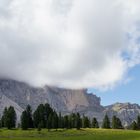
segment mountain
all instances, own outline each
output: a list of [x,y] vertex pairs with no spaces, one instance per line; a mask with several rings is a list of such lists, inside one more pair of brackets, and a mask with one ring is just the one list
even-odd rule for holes
[[103,118],[106,113],[108,114],[110,118],[114,115],[117,115],[122,121],[125,126],[129,125],[136,117],[140,112],[140,106],[136,104],[132,104],[128,103],[124,104],[122,103],[118,103],[108,106],[105,107],[100,104],[101,99],[95,95],[91,93],[89,94],[86,89],[77,90],[58,88],[49,86],[45,86],[41,88],[33,87],[25,83],[12,80],[8,80],[2,79],[0,81],[0,114],[2,114],[3,110],[5,107],[9,107],[10,105],[14,107],[16,111],[18,121],[20,120],[20,116],[22,112],[26,107],[28,104],[31,105],[33,110],[35,110],[38,105],[42,103],[49,103],[57,112],[61,112],[63,114],[68,114],[72,112],[78,112],[82,115],[86,115],[90,117],[90,118],[94,117],[98,118],[98,121],[101,122]]
[[124,126],[127,127],[131,122],[132,124],[132,121],[136,120],[137,116],[140,115],[140,106],[138,104],[122,103],[117,103],[106,107],[105,108],[104,112],[107,113],[110,117],[110,118],[114,115],[118,116],[121,120]]

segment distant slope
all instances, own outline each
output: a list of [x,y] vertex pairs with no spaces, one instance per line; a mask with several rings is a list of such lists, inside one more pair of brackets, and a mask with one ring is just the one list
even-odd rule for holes
[[114,115],[118,116],[122,121],[124,126],[126,126],[136,119],[139,114],[140,116],[140,106],[138,104],[122,103],[117,103],[106,107],[105,108],[104,112],[108,114],[110,117],[110,118]]

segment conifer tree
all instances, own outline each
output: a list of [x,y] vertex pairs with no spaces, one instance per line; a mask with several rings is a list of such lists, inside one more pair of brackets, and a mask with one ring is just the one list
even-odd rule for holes
[[52,127],[52,115],[51,113],[48,117],[47,126],[48,131],[50,131],[50,130]]
[[106,114],[103,120],[102,127],[102,128],[109,129],[110,127],[110,121],[107,114]]
[[21,119],[21,126],[22,130],[27,130],[28,128],[28,121],[27,116],[28,118],[27,111],[26,110],[22,112]]
[[134,121],[133,121],[130,127],[131,127],[132,130],[137,130],[137,123]]
[[96,118],[93,118],[92,121],[92,128],[99,128],[99,126],[98,122]]
[[78,131],[82,126],[82,121],[80,117],[80,114],[78,112],[76,115],[76,119],[75,123],[76,121],[76,127]]
[[54,111],[52,115],[52,128],[57,130],[58,128],[58,116],[56,112]]
[[5,108],[5,112],[6,111],[4,115],[4,123],[5,127],[9,128],[7,129],[15,128],[16,124],[16,113],[14,109],[14,107],[10,106],[7,110],[7,112]]
[[67,115],[65,116],[64,117],[64,128],[68,129],[69,127],[69,122],[68,115]]
[[7,114],[8,110],[6,106],[3,112],[3,115],[1,119],[2,127],[6,127]]
[[34,126],[37,128],[39,127],[37,126],[41,123],[43,123],[43,127],[41,128],[45,128],[47,123],[46,124],[45,113],[45,108],[43,104],[40,104],[35,111],[33,115]]
[[34,127],[33,124],[32,112],[31,107],[30,105],[27,105],[26,110],[27,116],[26,120],[27,119],[28,128],[33,128]]
[[63,118],[61,114],[61,112],[59,112],[58,121],[58,128],[63,128]]
[[137,119],[137,129],[140,130],[140,116],[138,116]]
[[122,125],[121,120],[115,116],[113,116],[112,119],[112,128],[115,129],[122,129],[123,128]]
[[90,128],[90,121],[88,117],[87,116],[83,116],[82,121],[82,127],[85,128]]

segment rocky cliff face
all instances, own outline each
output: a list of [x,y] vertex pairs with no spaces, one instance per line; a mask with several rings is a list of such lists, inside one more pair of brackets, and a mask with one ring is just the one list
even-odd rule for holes
[[98,117],[98,113],[99,115],[104,109],[100,104],[100,98],[99,98],[92,94],[87,94],[87,90],[86,89],[78,90],[71,90],[53,87],[46,86],[42,88],[35,88],[28,85],[24,83],[11,80],[0,80],[0,91],[1,101],[0,108],[1,106],[0,114],[2,114],[2,112],[5,106],[9,106],[11,105],[18,109],[16,110],[19,119],[21,117],[19,117],[21,113],[26,107],[29,103],[32,106],[33,110],[40,104],[43,103],[48,103],[58,112],[62,112],[62,114],[67,114],[73,112],[79,112],[86,115],[90,116],[94,116]]
[[0,114],[2,114],[3,110],[6,106],[9,107],[10,105],[14,107],[16,111],[17,115],[18,121],[20,120],[20,116],[22,112],[28,104],[30,104],[34,110],[39,104],[44,103],[48,103],[58,112],[62,112],[62,114],[67,114],[73,112],[79,112],[81,115],[84,114],[92,118],[93,117],[97,117],[99,122],[101,122],[103,118],[106,113],[111,117],[114,115],[116,115],[122,119],[124,125],[127,125],[131,123],[131,121],[135,119],[136,117],[140,112],[140,106],[139,106],[135,104],[121,104],[119,103],[105,107],[101,106],[100,102],[100,98],[95,95],[91,94],[88,94],[86,89],[78,90],[71,90],[59,88],[54,87],[46,86],[42,88],[38,88],[32,87],[27,84],[20,82],[19,82],[12,80],[2,80],[1,78],[0,83]]
[[133,122],[132,121],[136,120],[137,116],[140,115],[140,106],[138,104],[122,103],[118,103],[105,107],[104,114],[107,113],[110,117],[110,118],[114,115],[118,116],[122,121],[122,122],[125,127],[129,126],[127,125]]

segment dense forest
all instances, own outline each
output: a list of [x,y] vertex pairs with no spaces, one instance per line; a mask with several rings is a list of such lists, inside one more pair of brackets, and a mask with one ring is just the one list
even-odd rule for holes
[[[85,114],[81,115],[77,112],[78,113],[72,113],[68,115],[63,116],[61,113],[62,112],[58,113],[53,109],[51,107],[49,104],[40,104],[34,112],[33,113],[31,107],[29,104],[26,108],[23,112],[22,112],[20,124],[19,122],[17,126],[16,119],[16,113],[14,107],[10,106],[9,108],[6,107],[3,112],[3,114],[0,121],[0,127],[2,128],[6,128],[10,129],[15,128],[17,127],[23,129],[21,130],[26,130],[30,128],[37,128],[39,132],[43,128],[48,129],[49,132],[51,129],[55,129],[57,130],[58,128],[65,129],[70,129],[75,128],[78,130],[81,128],[97,128],[114,129],[124,129],[120,119],[118,117],[114,116],[113,116],[111,122],[107,114],[104,117],[102,124],[99,125],[97,118],[94,117],[91,119],[84,115]],[[137,119],[137,121],[133,121],[131,125],[127,128],[134,130],[140,130],[140,116],[138,116]]]

